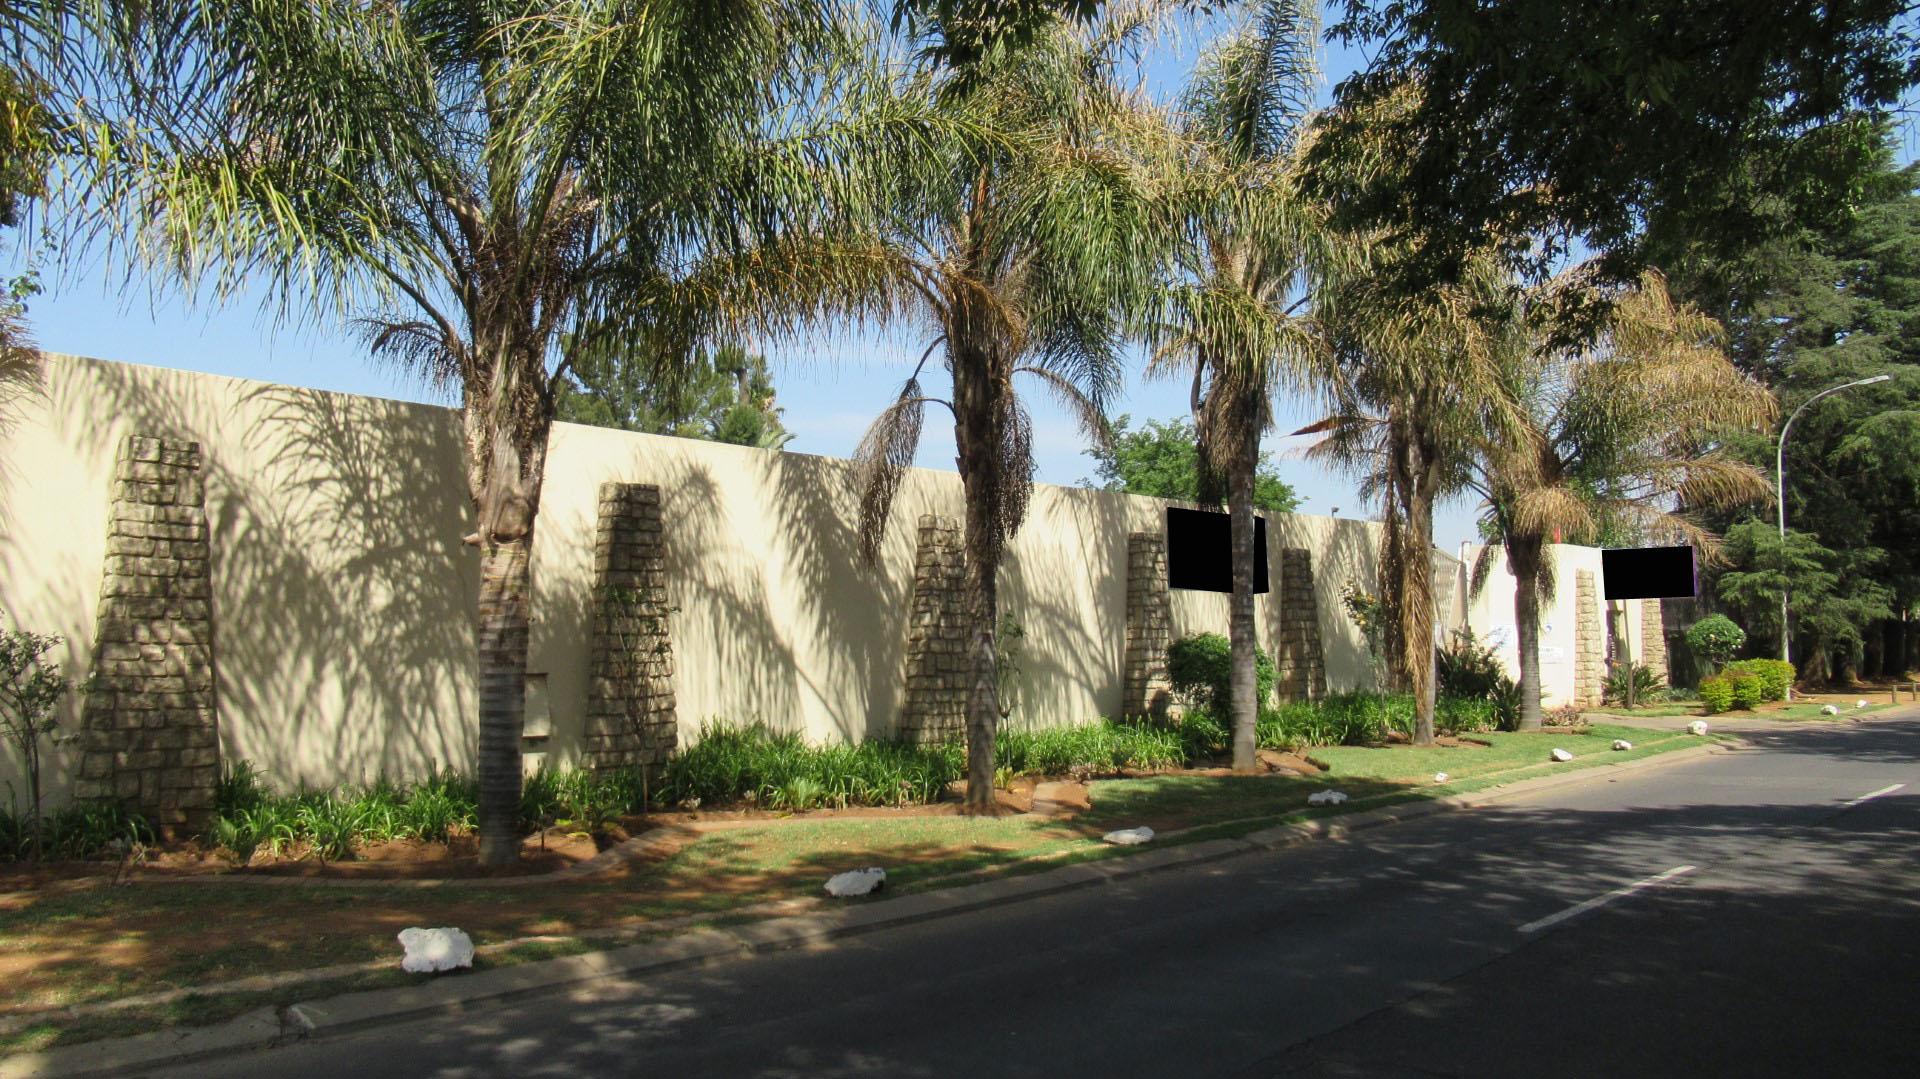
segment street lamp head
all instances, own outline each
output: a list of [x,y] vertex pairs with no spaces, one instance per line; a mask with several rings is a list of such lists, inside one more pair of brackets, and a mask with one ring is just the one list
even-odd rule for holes
[[1852,385],[1867,385],[1890,381],[1892,376],[1888,374],[1881,374],[1857,381]]

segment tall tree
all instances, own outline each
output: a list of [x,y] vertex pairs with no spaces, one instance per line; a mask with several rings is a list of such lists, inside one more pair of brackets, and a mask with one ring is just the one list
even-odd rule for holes
[[1800,677],[1805,681],[1850,683],[1864,656],[1871,628],[1892,613],[1893,591],[1876,580],[1874,571],[1887,553],[1876,547],[1829,548],[1810,532],[1788,531],[1784,548],[1776,523],[1749,519],[1728,529],[1722,551],[1726,566],[1714,579],[1715,596],[1739,618],[1747,633],[1748,652],[1771,657],[1779,655],[1782,591],[1790,589],[1793,651]]
[[[60,4],[23,4],[0,0],[0,105],[0,229],[20,226],[24,206],[45,191],[47,169],[60,140],[61,122],[51,104],[52,91],[42,70],[57,62],[62,45],[59,33]],[[0,420],[14,401],[38,385],[41,363],[26,320],[26,300],[38,290],[37,278],[30,270],[0,284]]]
[[[1483,532],[1497,538],[1516,583],[1515,614],[1519,645],[1522,730],[1540,727],[1539,623],[1541,597],[1551,595],[1553,572],[1548,542],[1591,542],[1609,526],[1637,540],[1675,535],[1712,554],[1716,539],[1695,516],[1703,508],[1737,506],[1767,498],[1765,474],[1733,456],[1725,444],[1729,434],[1763,429],[1776,415],[1772,396],[1727,361],[1718,344],[1719,327],[1708,317],[1672,301],[1660,276],[1648,271],[1631,290],[1612,289],[1577,267],[1526,293],[1498,341],[1513,397],[1525,405],[1527,428],[1519,438],[1486,440],[1478,450],[1473,486],[1486,501]],[[1561,322],[1567,309],[1591,310],[1597,305],[1606,312],[1594,345],[1569,344]],[[1487,547],[1473,573],[1476,585],[1485,581],[1495,547]]]
[[[964,552],[969,688],[966,707],[969,812],[992,810],[994,733],[1002,712],[996,692],[997,576],[1006,545],[1024,521],[1034,471],[1030,422],[1016,392],[1015,375],[1029,376],[1078,412],[1091,438],[1104,431],[1103,406],[1120,385],[1117,316],[1145,269],[1140,258],[1152,212],[1147,177],[1125,145],[1133,104],[1116,86],[1112,70],[1145,24],[1141,11],[1123,6],[1086,29],[1055,20],[1036,32],[1025,48],[994,50],[969,69],[933,68],[921,80],[920,93],[944,112],[998,134],[991,143],[957,141],[924,148],[934,179],[906,195],[894,225],[873,239],[876,256],[895,276],[932,341],[895,402],[876,419],[856,452],[864,554],[875,561],[901,474],[913,459],[928,403],[951,412],[965,501]],[[951,398],[932,398],[922,387],[920,372],[937,353],[951,380]]]
[[1629,283],[1645,262],[1647,229],[1734,243],[1770,227],[1778,199],[1817,213],[1849,202],[1867,165],[1874,120],[1891,112],[1920,77],[1908,0],[1615,0],[1605,3],[1530,0],[1467,4],[1455,0],[1348,0],[1334,35],[1369,49],[1370,63],[1336,90],[1343,105],[1390,97],[1409,83],[1423,88],[1419,104],[1377,132],[1405,163],[1404,182],[1376,189],[1350,210],[1413,246],[1407,270],[1427,281],[1453,281],[1476,252],[1501,244],[1545,270],[1576,240],[1606,256],[1599,270],[1616,283]]
[[1383,529],[1379,582],[1383,608],[1382,643],[1392,680],[1413,694],[1415,704],[1414,744],[1433,742],[1437,684],[1434,631],[1433,518],[1437,501],[1464,488],[1471,456],[1483,439],[1511,434],[1518,407],[1503,385],[1480,319],[1483,307],[1500,302],[1488,265],[1483,263],[1471,284],[1405,291],[1405,279],[1386,271],[1344,285],[1330,311],[1342,374],[1337,384],[1337,412],[1302,431],[1326,433],[1313,454],[1355,470],[1363,479],[1363,493],[1380,501]]
[[[1191,420],[1158,421],[1150,419],[1138,430],[1130,430],[1131,416],[1123,414],[1110,424],[1108,442],[1082,452],[1096,460],[1096,469],[1106,490],[1193,502],[1218,502],[1214,492],[1202,492],[1202,466],[1197,430]],[[1256,508],[1276,513],[1289,513],[1298,505],[1297,495],[1272,466],[1270,454],[1262,454],[1257,464],[1252,501]],[[1094,486],[1090,480],[1082,479],[1082,486]]]
[[782,448],[792,437],[783,427],[765,357],[730,344],[711,350],[698,350],[689,361],[675,365],[662,379],[649,361],[614,351],[579,357],[570,371],[571,380],[557,387],[556,418],[568,422],[771,449]]
[[1203,461],[1223,482],[1230,518],[1232,585],[1229,607],[1232,762],[1237,771],[1254,769],[1259,698],[1256,694],[1254,592],[1254,496],[1262,435],[1272,427],[1272,397],[1284,388],[1317,393],[1331,368],[1330,350],[1312,305],[1319,284],[1354,252],[1326,224],[1328,208],[1303,191],[1297,152],[1318,76],[1314,46],[1318,25],[1313,4],[1294,0],[1255,3],[1242,21],[1202,58],[1183,100],[1173,203],[1178,237],[1154,317],[1144,329],[1155,350],[1150,371],[1191,375],[1191,400]]
[[855,62],[862,54],[837,5],[800,0],[751,0],[719,6],[674,0],[395,0],[270,0],[246,4],[105,1],[99,84],[74,100],[95,140],[74,162],[93,182],[72,194],[75,221],[86,207],[104,208],[134,251],[224,298],[245,283],[264,285],[282,305],[351,313],[393,304],[364,320],[373,349],[457,390],[481,575],[478,602],[480,860],[490,866],[516,860],[530,594],[528,568],[557,389],[579,357],[616,338],[674,342],[662,357],[687,356],[699,344],[779,331],[838,297],[882,295],[816,237],[877,190],[847,163],[884,159],[906,169],[928,119]]
[[[1788,526],[1811,532],[1849,566],[1849,579],[1862,574],[1892,593],[1889,616],[1878,626],[1860,626],[1862,674],[1898,674],[1920,665],[1920,549],[1909,538],[1920,531],[1920,193],[1920,165],[1896,165],[1892,130],[1886,130],[1859,198],[1845,212],[1802,221],[1782,206],[1782,228],[1753,237],[1734,253],[1663,235],[1677,293],[1726,323],[1734,362],[1772,386],[1786,415],[1816,392],[1870,375],[1891,374],[1891,381],[1828,397],[1799,417],[1786,448],[1786,493]],[[1741,455],[1758,467],[1773,468],[1777,437],[1770,432],[1737,443]],[[1727,514],[1717,524],[1733,526],[1739,518]]]

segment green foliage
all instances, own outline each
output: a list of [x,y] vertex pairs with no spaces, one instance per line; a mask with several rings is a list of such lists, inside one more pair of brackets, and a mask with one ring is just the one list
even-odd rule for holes
[[[1804,658],[1817,652],[1857,663],[1864,650],[1867,631],[1875,622],[1892,616],[1893,592],[1874,575],[1886,553],[1877,548],[1857,547],[1835,550],[1824,546],[1811,534],[1790,529],[1783,549],[1776,526],[1748,520],[1729,529],[1722,553],[1731,567],[1721,572],[1714,588],[1721,601],[1777,646],[1779,640],[1781,588],[1789,587],[1795,654]],[[1809,671],[1812,677],[1824,681],[1826,671]]]
[[[1167,661],[1169,678],[1174,692],[1193,705],[1224,714],[1230,713],[1231,645],[1228,637],[1214,633],[1205,633],[1179,639],[1169,647]],[[1256,649],[1255,670],[1257,700],[1263,703],[1269,700],[1277,674],[1274,664],[1264,650]]]
[[556,419],[570,422],[777,450],[793,437],[783,429],[765,357],[733,346],[724,346],[711,352],[697,351],[680,364],[662,364],[657,357],[632,354],[589,353],[575,360],[571,382],[561,384],[556,395]]
[[1505,702],[1491,698],[1469,698],[1441,697],[1436,700],[1435,725],[1437,730],[1457,734],[1509,729],[1517,715],[1517,695],[1513,702],[1515,710],[1513,715],[1503,714],[1502,709]]
[[1733,706],[1734,690],[1732,678],[1725,674],[1715,674],[1702,679],[1696,689],[1705,711],[1709,714],[1717,714],[1727,711]]
[[[1384,130],[1357,133],[1404,163],[1402,181],[1353,206],[1357,220],[1399,231],[1418,230],[1420,280],[1452,280],[1489,235],[1509,237],[1515,254],[1546,266],[1577,236],[1627,273],[1645,261],[1637,246],[1648,227],[1693,245],[1727,247],[1771,231],[1783,204],[1794,218],[1829,218],[1857,199],[1872,156],[1873,117],[1889,115],[1917,79],[1907,4],[1897,0],[1835,5],[1786,0],[1638,0],[1632,4],[1526,0],[1487,4],[1423,0],[1345,0],[1346,18],[1329,35],[1365,51],[1372,61],[1335,91],[1355,128],[1368,121],[1367,107],[1417,84],[1419,104]],[[1528,248],[1540,236],[1561,239]],[[1322,152],[1339,153],[1337,137]]]
[[1780,701],[1785,699],[1795,677],[1795,670],[1792,664],[1785,661],[1769,659],[1745,659],[1728,664],[1725,670],[1728,675],[1749,674],[1760,681],[1762,700]]
[[[1463,628],[1453,632],[1451,641],[1436,654],[1438,676],[1436,724],[1439,728],[1457,730],[1512,729],[1517,725],[1519,713],[1519,689],[1491,648],[1480,643],[1472,628]],[[1485,702],[1488,714],[1483,726],[1477,708],[1467,707],[1474,702]],[[1442,715],[1450,700],[1455,720]],[[1462,727],[1461,720],[1474,725]]]
[[704,725],[697,741],[668,760],[651,792],[655,803],[667,805],[725,804],[751,798],[763,805],[774,805],[794,792],[814,789],[793,787],[794,780],[807,779],[818,785],[818,799],[830,805],[903,805],[938,801],[949,783],[961,777],[966,755],[961,745],[920,746],[881,741],[813,746],[797,733],[776,733],[759,724],[741,727],[712,723]]
[[1665,688],[1665,682],[1646,665],[1636,663],[1632,665],[1630,675],[1627,669],[1619,667],[1610,672],[1603,687],[1603,703],[1624,703],[1627,698],[1627,681],[1630,676],[1633,681],[1633,699],[1642,704],[1653,699],[1653,694]]
[[1728,671],[1726,675],[1730,683],[1733,708],[1753,710],[1766,698],[1767,682],[1755,673],[1740,671]]
[[1002,730],[996,733],[995,753],[996,767],[1009,769],[1016,774],[1060,775],[1069,774],[1102,775],[1125,769],[1143,771],[1179,767],[1202,754],[1189,754],[1189,740],[1199,728],[1187,728],[1184,717],[1180,725],[1168,726],[1106,720],[1092,724],[1025,731]]
[[[1160,421],[1149,419],[1139,431],[1129,430],[1131,416],[1123,414],[1109,424],[1109,444],[1082,451],[1096,460],[1096,469],[1105,489],[1182,501],[1203,502],[1197,430],[1191,420]],[[1298,504],[1298,496],[1270,464],[1270,455],[1263,454],[1256,469],[1253,505],[1258,509],[1279,513],[1291,512]],[[1083,478],[1082,486],[1092,486],[1092,482]]]
[[0,862],[38,856],[58,860],[75,860],[125,856],[131,849],[156,842],[155,832],[148,821],[134,808],[113,799],[75,803],[44,815],[40,824],[41,844],[35,845],[33,817],[16,813],[12,808],[0,809]]
[[1716,666],[1723,665],[1739,650],[1746,640],[1746,633],[1725,615],[1713,614],[1697,621],[1686,630],[1686,641],[1695,656]]
[[1265,713],[1257,731],[1262,747],[1291,749],[1328,745],[1363,745],[1384,742],[1389,731],[1410,735],[1413,729],[1414,705],[1411,695],[1390,695],[1362,692],[1329,695],[1317,701],[1295,701]]
[[29,810],[36,852],[46,846],[41,831],[41,740],[51,738],[59,725],[52,711],[71,686],[61,675],[59,665],[43,661],[46,653],[64,641],[62,637],[0,627],[0,730],[22,766],[29,782]]

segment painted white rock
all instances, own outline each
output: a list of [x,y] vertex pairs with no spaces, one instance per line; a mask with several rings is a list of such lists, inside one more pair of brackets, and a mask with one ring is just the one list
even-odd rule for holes
[[1442,772],[1437,772],[1433,778],[1434,782],[1439,783],[1446,783],[1450,777],[1448,773]]
[[1868,705],[1868,701],[1864,699],[1859,699],[1856,703],[1856,709],[1865,709]]
[[1142,826],[1134,828],[1113,831],[1103,835],[1103,841],[1110,844],[1119,845],[1140,845],[1148,842],[1155,836],[1153,831],[1150,827]]
[[403,930],[397,936],[405,951],[401,964],[403,971],[414,973],[429,973],[472,967],[475,948],[472,939],[463,931],[454,927],[431,928],[414,927]]
[[886,871],[878,866],[838,873],[830,878],[825,885],[826,892],[832,897],[847,897],[867,895],[881,888],[886,878]]
[[1327,790],[1310,795],[1308,801],[1309,806],[1337,805],[1348,800],[1348,796],[1343,792],[1335,790]]
[[1694,736],[1705,736],[1709,728],[1708,722],[1701,720],[1696,720],[1688,724],[1687,730]]
[[1570,752],[1562,748],[1556,748],[1551,751],[1551,759],[1557,762],[1566,762],[1574,759],[1574,755]]
[[1826,715],[1835,715],[1839,714],[1839,708],[1831,703],[1822,707],[1821,714]]
[[1615,739],[1612,744],[1612,749],[1616,751],[1624,751],[1631,750],[1633,747],[1630,741],[1623,739]]

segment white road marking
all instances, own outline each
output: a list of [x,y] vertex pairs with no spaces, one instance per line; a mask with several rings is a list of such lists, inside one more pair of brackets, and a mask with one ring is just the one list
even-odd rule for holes
[[1844,803],[1844,808],[1851,808],[1878,797],[1895,792],[1904,788],[1905,783],[1896,783],[1850,800]]
[[1696,870],[1696,865],[1681,865],[1613,890],[1582,902],[1550,916],[1522,925],[1518,930],[1523,933],[1534,933],[1633,893]]

